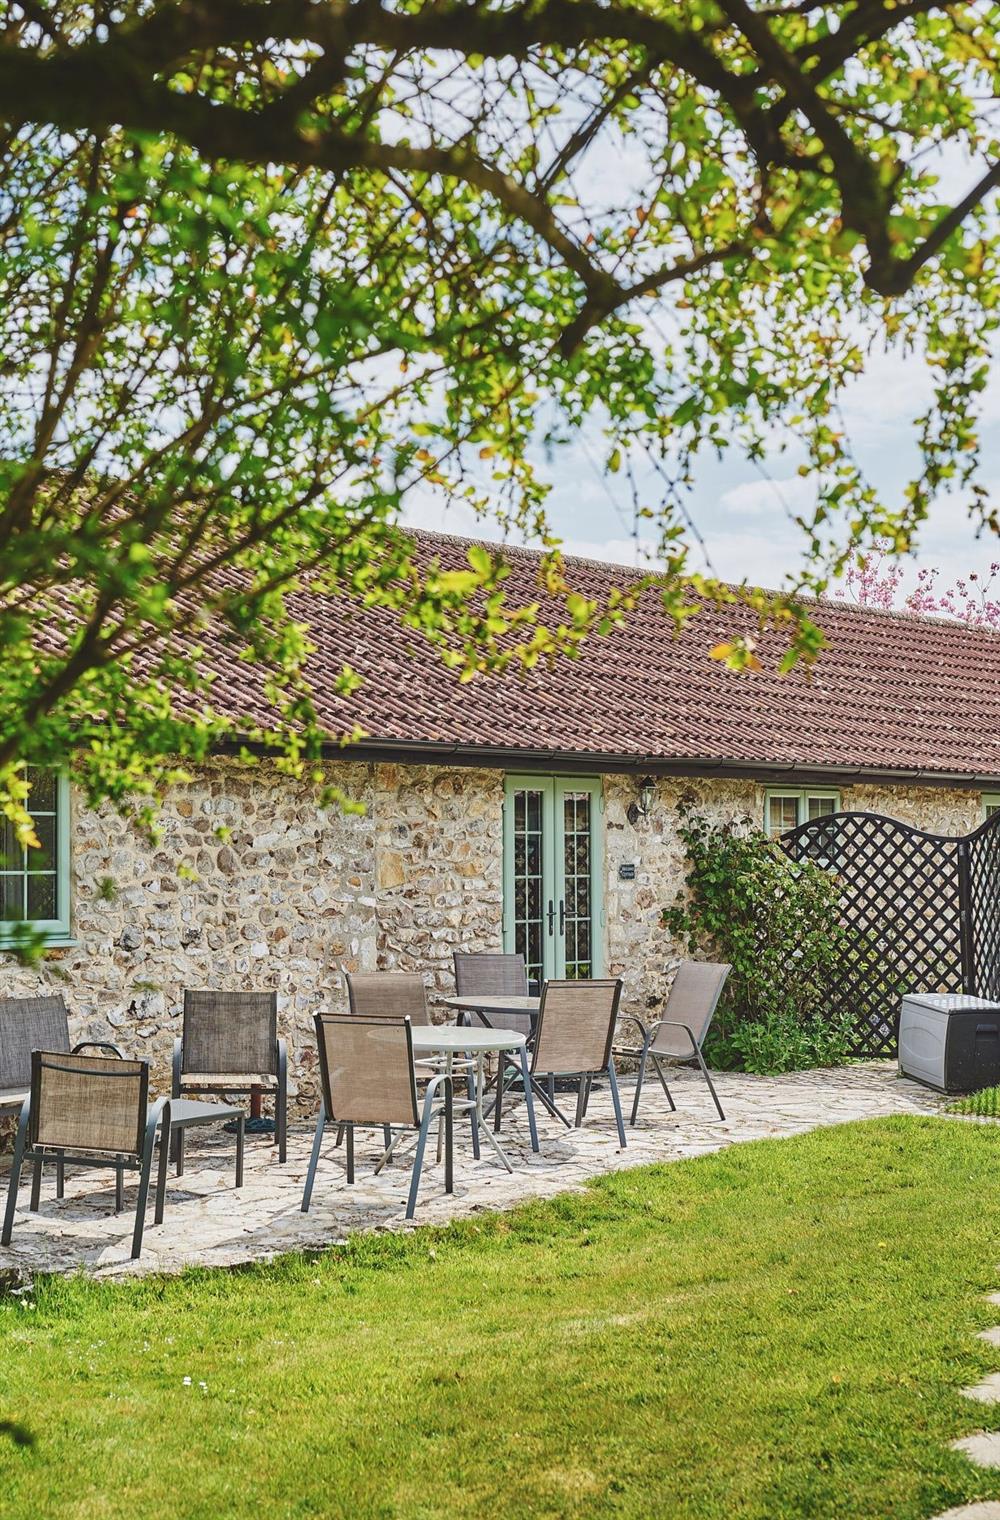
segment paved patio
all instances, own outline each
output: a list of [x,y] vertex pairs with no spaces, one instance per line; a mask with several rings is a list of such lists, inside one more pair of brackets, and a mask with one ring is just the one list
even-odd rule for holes
[[[64,1201],[55,1202],[53,1170],[46,1172],[39,1214],[28,1213],[29,1188],[23,1182],[12,1245],[0,1253],[0,1270],[15,1268],[24,1273],[83,1270],[100,1277],[179,1271],[191,1265],[234,1266],[299,1248],[323,1248],[358,1230],[413,1228],[403,1219],[409,1174],[408,1161],[391,1166],[377,1179],[372,1173],[381,1135],[358,1132],[357,1183],[347,1188],[341,1151],[334,1151],[331,1133],[321,1159],[311,1212],[303,1216],[299,1206],[311,1139],[311,1129],[301,1125],[290,1132],[286,1166],[279,1166],[275,1149],[264,1137],[248,1137],[245,1185],[238,1193],[233,1188],[234,1139],[215,1126],[189,1134],[185,1176],[169,1180],[164,1224],[153,1226],[151,1202],[141,1262],[129,1260],[136,1183],[126,1187],[126,1212],[113,1217],[113,1173],[78,1169],[68,1174]],[[697,1074],[679,1070],[672,1085],[678,1111],[671,1115],[658,1089],[650,1082],[636,1129],[628,1129],[628,1150],[620,1151],[606,1087],[594,1093],[584,1127],[567,1132],[539,1108],[540,1155],[530,1152],[523,1105],[516,1105],[504,1119],[503,1143],[516,1168],[508,1175],[484,1145],[481,1161],[473,1161],[468,1124],[456,1121],[455,1192],[444,1194],[443,1166],[432,1164],[425,1170],[415,1222],[436,1224],[581,1187],[587,1179],[622,1168],[698,1156],[747,1140],[800,1133],[816,1127],[899,1113],[937,1113],[945,1099],[898,1075],[892,1063],[873,1063],[846,1068],[764,1077],[720,1073],[717,1084],[728,1119],[721,1123]],[[623,1103],[631,1103],[631,1083],[623,1080]]]

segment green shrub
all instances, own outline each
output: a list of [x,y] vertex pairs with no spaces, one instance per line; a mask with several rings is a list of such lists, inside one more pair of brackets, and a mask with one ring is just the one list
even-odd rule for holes
[[733,965],[706,1047],[706,1056],[715,1066],[767,1073],[842,1063],[850,1055],[851,1019],[829,1014],[824,993],[844,954],[845,938],[839,919],[837,883],[825,870],[809,862],[793,862],[777,844],[748,822],[717,824],[682,808],[680,834],[686,854],[687,882],[683,895],[663,913],[663,922],[691,953]]

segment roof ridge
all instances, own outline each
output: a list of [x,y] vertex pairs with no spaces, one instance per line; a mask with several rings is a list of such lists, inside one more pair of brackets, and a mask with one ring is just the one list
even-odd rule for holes
[[[980,624],[974,624],[939,613],[925,613],[903,608],[884,608],[852,601],[842,596],[817,596],[801,593],[797,599],[803,602],[855,614],[909,624],[945,626],[953,630],[983,637],[988,641],[1000,643],[1000,631]],[[404,526],[403,531],[421,540],[443,541],[458,546],[480,546],[490,550],[499,549],[525,559],[539,559],[544,552],[541,548],[482,537],[423,528]],[[620,571],[637,576],[646,573],[641,567],[631,567],[612,561],[596,559],[588,556],[565,553],[563,557],[567,563],[583,565],[606,571]],[[739,583],[722,581],[721,584],[735,591],[740,589]],[[772,587],[753,587],[778,595],[781,591]]]

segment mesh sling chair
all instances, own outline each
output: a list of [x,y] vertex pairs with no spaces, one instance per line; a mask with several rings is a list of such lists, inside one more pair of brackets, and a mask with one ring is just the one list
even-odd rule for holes
[[[453,1192],[452,1117],[452,1077],[444,1071],[430,1077],[420,1108],[417,1092],[410,1019],[355,1015],[316,1014],[315,1023],[322,1087],[321,1103],[301,1206],[303,1213],[309,1209],[326,1124],[345,1124],[347,1184],[354,1183],[354,1126],[417,1131],[417,1142],[405,1217],[413,1219],[430,1124],[443,1112],[445,1127],[445,1189]],[[399,1136],[391,1138],[375,1170],[378,1174],[389,1158]]]
[[[420,974],[395,972],[350,973],[345,970],[343,974],[347,985],[350,1014],[370,1017],[409,1018],[412,1026],[431,1025],[426,986]],[[474,1104],[473,1062],[453,1059],[446,1067],[450,1072],[457,1068],[466,1070],[467,1092],[470,1105]],[[479,1141],[474,1109],[470,1107],[474,1157],[479,1160]],[[436,1070],[442,1067],[438,1057],[425,1057],[415,1062],[416,1066]],[[339,1124],[336,1141],[338,1147],[342,1142],[345,1125]],[[386,1146],[390,1147],[390,1137],[386,1134]]]
[[33,1055],[29,1094],[23,1104],[17,1132],[1,1241],[10,1244],[22,1166],[25,1158],[33,1164],[30,1210],[38,1211],[42,1164],[45,1159],[62,1156],[76,1164],[112,1168],[116,1171],[116,1214],[121,1210],[124,1169],[139,1169],[139,1186],[131,1253],[133,1260],[140,1255],[157,1127],[164,1123],[157,1188],[156,1223],[161,1221],[165,1186],[169,1103],[164,1099],[148,1106],[149,1064],[140,1060],[37,1051]]
[[701,1048],[709,1029],[731,968],[729,964],[686,961],[679,965],[669,992],[663,1017],[648,1025],[634,1015],[623,1015],[621,1023],[635,1025],[641,1033],[641,1044],[615,1046],[615,1054],[638,1060],[639,1064],[630,1123],[635,1124],[648,1061],[651,1060],[672,1112],[676,1108],[662,1069],[663,1062],[696,1062],[707,1085],[720,1118],[724,1121],[725,1115],[703,1057]]
[[[32,1050],[43,1050],[68,1054],[71,1050],[67,1008],[61,995],[46,995],[33,997],[0,999],[0,1114],[20,1111],[30,1088],[32,1069]],[[98,1049],[121,1059],[122,1053],[115,1044],[104,1041],[81,1041],[71,1048],[73,1053]],[[63,1163],[57,1156],[57,1197],[63,1197]]]
[[[557,1106],[553,1096],[555,1077],[577,1077],[576,1128],[582,1124],[593,1076],[607,1074],[621,1147],[627,1147],[612,1049],[622,989],[622,980],[591,980],[545,981],[531,1053],[529,1075],[531,1086],[547,1110],[569,1128],[574,1127]],[[493,1110],[495,1128],[499,1128],[503,1099],[514,1076],[514,1061],[505,1055]],[[547,1078],[544,1089],[538,1078]]]
[[[528,995],[529,989],[524,957],[520,954],[496,953],[479,953],[454,951],[453,959],[456,995],[462,997],[511,995],[517,997]],[[532,1030],[531,1015],[515,1013],[503,1016],[503,1026],[530,1037]],[[464,1013],[460,1016],[473,1025],[489,1027],[490,1021],[485,1017],[476,1013]]]
[[[210,1091],[246,1094],[258,1087],[275,1095],[275,1136],[279,1149],[279,1162],[287,1160],[287,1042],[277,1037],[277,993],[272,991],[185,991],[183,997],[183,1033],[174,1043],[172,1074],[172,1096]],[[183,1132],[175,1137],[177,1164],[183,1164]]]

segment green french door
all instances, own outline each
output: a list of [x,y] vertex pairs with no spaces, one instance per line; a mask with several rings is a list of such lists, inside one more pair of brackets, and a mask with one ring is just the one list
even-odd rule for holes
[[603,974],[604,893],[603,888],[603,794],[600,780],[512,775],[506,777],[504,811],[504,886],[503,931],[504,949],[524,955],[531,990],[536,992],[547,977],[577,979],[594,977]]

